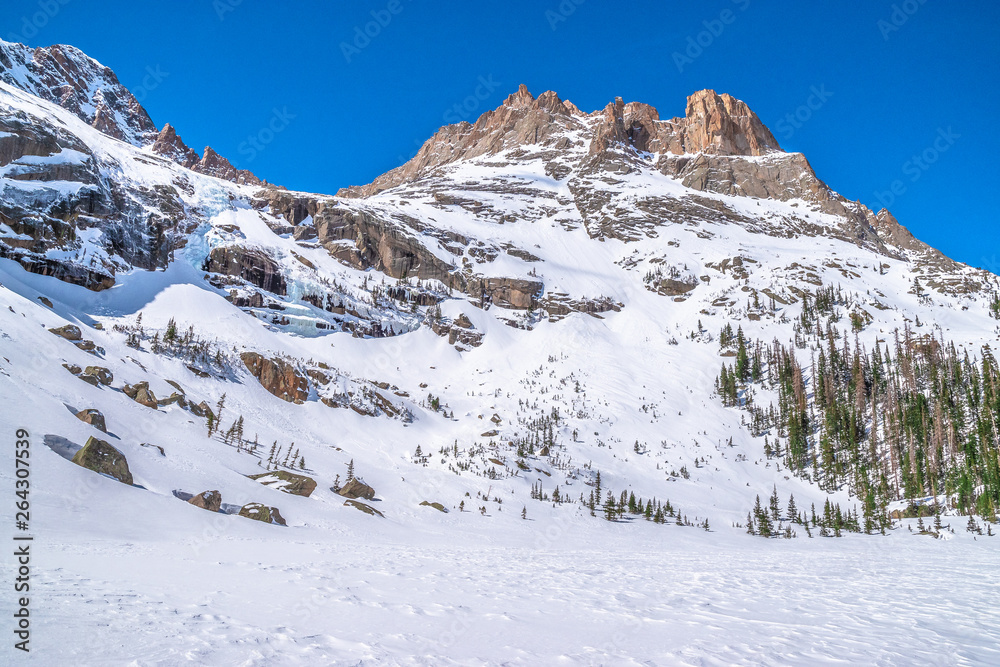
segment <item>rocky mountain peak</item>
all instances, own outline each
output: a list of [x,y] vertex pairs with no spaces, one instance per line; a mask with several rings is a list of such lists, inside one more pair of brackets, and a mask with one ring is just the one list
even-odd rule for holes
[[536,100],[529,91],[526,85],[522,83],[519,86],[518,90],[508,96],[504,102],[504,106],[515,108],[525,108],[530,106]]
[[32,48],[25,45],[0,40],[0,80],[15,87],[66,109],[102,133],[138,147],[151,147],[152,151],[195,171],[242,184],[260,185],[264,183],[249,171],[237,169],[226,159],[207,147],[202,157],[183,143],[170,123],[158,130],[145,109],[130,91],[121,84],[113,71],[74,47],[66,45]]
[[685,152],[705,152],[726,155],[746,155],[757,156],[776,151],[782,152],[778,142],[751,109],[743,102],[727,94],[717,94],[714,90],[705,89],[688,96],[684,121],[685,127]]
[[0,40],[0,80],[13,86],[67,109],[103,133],[137,146],[146,145],[154,139],[157,129],[146,111],[130,91],[120,83],[114,72],[75,47],[64,45],[34,48]]
[[193,171],[231,181],[240,184],[263,185],[264,181],[259,180],[251,171],[237,169],[224,157],[220,155],[210,147],[206,146],[201,157],[185,144],[172,125],[167,123],[159,133],[151,147],[152,152],[163,156]]
[[743,102],[727,94],[718,94],[712,90],[701,90],[688,97],[685,117],[662,120],[656,108],[640,102],[625,102],[619,96],[602,109],[586,114],[551,90],[534,97],[523,83],[498,108],[485,112],[472,125],[465,122],[442,127],[408,163],[379,177],[370,184],[342,189],[338,194],[351,197],[366,196],[418,179],[442,165],[516,148],[532,147],[529,154],[544,149],[564,150],[578,143],[569,137],[570,133],[588,129],[591,137],[585,154],[600,156],[611,150],[614,154],[590,163],[598,171],[605,166],[616,172],[621,169],[621,150],[628,154],[651,153],[669,157],[701,153],[720,156],[759,156],[782,151],[777,141],[752,110]]

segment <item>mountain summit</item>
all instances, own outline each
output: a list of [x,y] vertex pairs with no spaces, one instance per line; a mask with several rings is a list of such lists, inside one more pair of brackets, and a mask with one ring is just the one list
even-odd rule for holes
[[610,149],[677,156],[689,154],[760,156],[782,151],[773,136],[746,104],[726,94],[720,95],[711,90],[702,90],[688,97],[686,117],[661,120],[655,107],[636,102],[624,103],[620,97],[603,109],[585,114],[570,102],[561,100],[557,93],[548,90],[535,98],[523,83],[499,108],[483,113],[473,124],[464,122],[444,127],[425,143],[415,157],[404,165],[385,174],[366,186],[347,188],[337,193],[343,196],[367,196],[417,178],[438,166],[465,159],[494,154],[517,147],[537,151],[543,149],[558,150],[584,143],[589,154],[599,154]]

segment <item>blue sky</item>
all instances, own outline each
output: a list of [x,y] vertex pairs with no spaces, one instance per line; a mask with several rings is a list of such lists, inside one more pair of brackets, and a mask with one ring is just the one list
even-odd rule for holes
[[985,0],[951,3],[935,0],[848,2],[721,0],[621,4],[591,0],[508,1],[501,3],[436,3],[402,0],[273,3],[254,0],[208,0],[169,2],[86,2],[82,0],[6,0],[0,10],[0,36],[36,46],[70,42],[112,68],[137,93],[157,124],[172,123],[186,142],[198,150],[209,144],[239,166],[289,188],[325,192],[367,181],[408,159],[439,126],[495,107],[523,81],[535,95],[550,88],[589,112],[619,96],[655,105],[662,117],[683,115],[686,95],[706,87],[746,100],[786,149],[804,152],[821,178],[844,195],[878,209],[884,204],[920,238],[957,259],[1000,272],[1000,252],[994,167],[1000,148],[996,127],[1000,97],[1000,3]]

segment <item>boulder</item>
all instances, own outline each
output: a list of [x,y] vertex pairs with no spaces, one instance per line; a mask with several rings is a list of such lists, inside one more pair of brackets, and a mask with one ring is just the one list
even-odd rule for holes
[[132,385],[125,385],[122,391],[136,402],[151,408],[156,409],[158,406],[156,397],[149,388],[148,382],[142,382]]
[[217,490],[205,491],[195,496],[186,502],[200,508],[213,512],[217,512],[220,510],[222,499],[221,493]]
[[248,477],[264,485],[294,495],[309,497],[317,485],[314,479],[307,476],[297,474],[282,470],[277,470],[269,472],[250,476]]
[[77,413],[76,417],[82,421],[105,433],[107,432],[105,419],[102,413],[95,409],[86,409]]
[[96,377],[101,384],[108,386],[112,384],[114,377],[112,372],[108,368],[97,366],[89,366],[84,369],[85,373]]
[[125,484],[132,485],[133,481],[126,458],[121,452],[105,441],[90,437],[85,445],[73,457],[72,462],[100,474],[109,476]]
[[287,525],[285,521],[281,516],[279,510],[275,507],[269,507],[260,503],[253,502],[245,505],[241,508],[238,514],[240,516],[267,523],[272,523],[284,526]]
[[181,408],[185,408],[187,406],[187,402],[183,394],[174,391],[170,396],[165,399],[158,399],[156,404],[160,407],[171,405],[177,403]]
[[204,418],[211,414],[214,419],[214,414],[207,402],[203,401],[197,404],[190,402],[188,405],[193,415]]
[[343,505],[353,507],[369,515],[378,516],[384,518],[384,514],[378,510],[364,503],[362,503],[356,500],[346,500]]
[[356,478],[350,480],[338,489],[337,493],[344,497],[353,499],[360,498],[371,500],[375,498],[375,489]]
[[50,328],[49,332],[53,334],[64,338],[70,341],[82,341],[82,333],[79,327],[72,325],[66,325],[59,328]]
[[241,359],[249,371],[260,383],[265,389],[274,395],[287,401],[299,403],[304,402],[309,397],[309,386],[308,379],[299,373],[297,369],[289,363],[281,359],[270,359],[254,352],[246,352],[241,355]]
[[74,343],[76,347],[86,352],[97,355],[103,355],[105,351],[104,348],[98,346],[91,340],[84,340]]
[[101,385],[99,378],[97,376],[87,373],[83,373],[76,376],[83,381],[96,387]]
[[65,363],[64,362],[63,366],[66,370],[75,376],[82,374],[82,369],[78,365]]

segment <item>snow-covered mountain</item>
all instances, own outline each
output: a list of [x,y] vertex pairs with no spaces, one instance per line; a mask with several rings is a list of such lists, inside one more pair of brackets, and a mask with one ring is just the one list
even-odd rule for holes
[[[651,552],[676,543],[685,555],[717,549],[767,559],[758,533],[796,536],[797,549],[831,558],[887,551],[927,559],[938,543],[910,533],[931,508],[957,531],[927,526],[927,533],[971,546],[966,520],[991,533],[999,481],[997,373],[990,349],[1000,338],[997,276],[957,263],[914,238],[891,214],[849,201],[817,177],[804,155],[785,152],[745,102],[706,89],[689,96],[685,117],[663,120],[651,106],[619,99],[590,114],[548,91],[534,98],[524,86],[475,122],[442,127],[408,163],[367,184],[324,195],[274,188],[208,150],[200,160],[169,125],[158,129],[113,73],[70,46],[37,49],[1,42],[0,63],[0,386],[6,428],[30,431],[37,528],[68,546],[51,561],[64,568],[73,544],[83,541],[94,558],[117,545],[143,545],[123,575],[133,588],[144,585],[138,562],[278,562],[281,545],[300,545],[309,560],[342,558],[360,578],[365,568],[341,549],[387,566],[383,555],[408,544],[444,550],[476,567],[504,569],[498,587],[538,571],[501,568],[502,555],[451,553],[479,539],[559,568],[538,554],[611,543]],[[255,660],[397,660],[420,643],[352,625],[355,642],[313,644],[296,628],[284,649],[266,641]],[[567,648],[526,650],[514,660],[623,660],[634,653],[619,643],[576,655]],[[222,635],[236,641],[288,621],[234,619],[235,607],[228,607]],[[270,587],[297,575],[312,593],[344,586],[307,567],[297,574],[261,575]],[[471,661],[483,659],[467,627],[488,633],[490,611],[455,635]],[[200,662],[246,660],[240,649],[207,640]],[[52,590],[67,591],[83,570],[44,575]],[[695,654],[731,662],[753,649],[712,650],[701,644]],[[645,634],[632,640],[653,658],[677,658]],[[142,646],[170,661],[181,651],[151,638]],[[377,625],[400,612],[390,605],[365,617]],[[48,646],[49,656],[80,659],[88,652]],[[809,655],[777,651],[771,660],[809,661]],[[833,541],[817,537],[851,532],[874,533]],[[80,612],[70,601],[50,619]],[[226,583],[258,572],[243,565]],[[111,571],[87,565],[97,580]],[[943,628],[935,641],[954,641]]]

